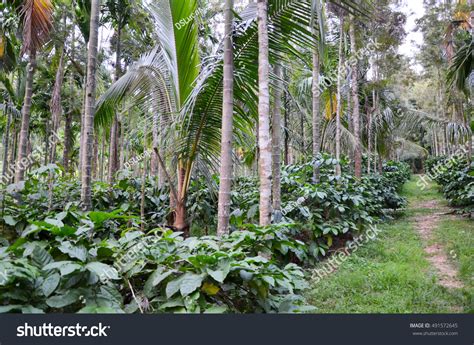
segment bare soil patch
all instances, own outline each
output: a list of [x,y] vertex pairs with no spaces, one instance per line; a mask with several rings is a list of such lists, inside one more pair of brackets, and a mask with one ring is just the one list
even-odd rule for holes
[[432,200],[417,204],[417,208],[432,209],[432,213],[418,216],[414,218],[415,223],[415,227],[424,243],[424,249],[427,254],[427,259],[436,270],[438,277],[438,281],[441,286],[448,288],[463,288],[463,283],[459,280],[457,269],[450,260],[443,245],[439,243],[429,244],[433,239],[433,233],[436,229],[442,217],[446,220],[446,217],[452,218],[455,216],[449,215],[450,209],[442,205],[436,200]]

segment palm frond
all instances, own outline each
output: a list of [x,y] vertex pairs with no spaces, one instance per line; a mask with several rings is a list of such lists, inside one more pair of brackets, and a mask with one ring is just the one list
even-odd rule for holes
[[25,0],[20,12],[23,22],[22,41],[23,39],[22,53],[35,51],[43,45],[47,39],[52,26],[52,16],[53,6],[50,0]]

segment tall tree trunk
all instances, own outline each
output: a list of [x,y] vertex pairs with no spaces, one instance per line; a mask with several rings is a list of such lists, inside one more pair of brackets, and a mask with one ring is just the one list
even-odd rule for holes
[[33,81],[36,65],[36,51],[30,51],[29,58],[29,62],[27,66],[26,77],[25,92],[24,101],[22,109],[21,129],[20,132],[19,146],[17,158],[16,171],[15,180],[17,183],[24,180],[25,171],[29,164],[27,156],[29,136],[29,127],[33,89]]
[[100,0],[91,0],[90,34],[88,48],[87,80],[84,119],[84,129],[83,133],[84,137],[81,141],[84,146],[83,149],[81,169],[82,172],[81,177],[82,186],[81,187],[81,198],[82,208],[87,211],[91,209],[92,205],[91,195],[92,165],[93,148],[95,103],[96,89],[96,73],[98,49],[98,36],[99,22]]
[[146,220],[145,215],[146,193],[146,188],[147,166],[147,162],[148,158],[146,153],[147,149],[147,141],[148,131],[147,120],[145,120],[144,132],[143,141],[143,153],[144,151],[143,160],[142,182],[141,189],[141,196],[140,209],[141,231],[145,231]]
[[233,126],[233,75],[234,71],[232,35],[233,11],[233,0],[225,0],[225,32],[224,61],[223,107],[222,122],[221,147],[220,178],[218,205],[218,220],[217,235],[221,236],[229,232],[230,205],[231,201],[231,190],[233,175],[232,148]]
[[[73,74],[71,72],[69,80],[69,87],[70,97],[69,101],[70,107],[65,115],[64,134],[64,139],[63,162],[64,172],[66,173],[70,172],[70,164],[72,145],[72,125],[74,105],[76,100],[75,93],[74,84],[75,82]],[[71,31],[72,31],[71,46],[71,60],[75,60],[75,44],[76,40],[75,31],[75,25],[73,25]]]
[[50,155],[49,159],[50,163],[54,163],[55,161],[57,141],[56,139],[56,135],[59,128],[62,114],[61,97],[61,92],[63,83],[64,75],[64,45],[61,49],[61,53],[58,68],[56,74],[51,101],[51,112],[52,116],[51,127],[51,132],[55,139],[51,142]]
[[270,133],[270,127],[269,110],[270,106],[269,85],[269,61],[268,20],[267,16],[268,6],[268,0],[258,0],[258,30],[259,52],[258,60],[259,96],[258,112],[259,114],[259,135],[258,139],[259,153],[260,200],[259,205],[260,217],[259,222],[262,227],[271,224],[271,211],[272,173],[272,151]]
[[7,107],[5,102],[5,114],[7,118],[7,122],[5,130],[3,143],[4,149],[3,156],[2,177],[2,182],[6,183],[7,176],[6,176],[8,168],[8,158],[10,133],[9,133],[11,125],[12,113]]
[[177,193],[178,197],[175,202],[174,213],[174,220],[173,227],[178,231],[182,231],[186,237],[189,235],[189,225],[187,220],[186,203],[186,194],[184,190],[185,186],[184,180],[186,175],[185,168],[180,166],[178,169],[178,191]]
[[339,56],[338,70],[337,81],[337,97],[336,120],[336,139],[335,137],[336,145],[336,161],[337,159],[336,168],[336,176],[341,176],[341,166],[340,162],[341,156],[341,128],[342,94],[342,78],[343,56],[343,37],[344,33],[343,29],[344,23],[344,18],[342,15],[340,18],[340,29]]
[[106,145],[106,141],[104,135],[101,139],[101,143],[99,167],[99,181],[104,181],[104,169],[105,165]]
[[70,155],[72,147],[72,114],[73,113],[69,112],[65,115],[64,132],[64,143],[63,160],[63,164],[65,172],[69,172],[70,170]]
[[351,15],[350,29],[349,33],[350,37],[350,41],[352,57],[353,61],[351,68],[351,74],[352,78],[351,82],[352,100],[352,106],[353,112],[352,116],[353,124],[353,133],[356,143],[354,153],[354,166],[355,178],[360,179],[362,175],[362,148],[360,136],[360,113],[359,102],[358,79],[358,63],[354,56],[357,56],[357,51],[355,31],[354,19]]
[[[289,159],[290,152],[289,151],[289,133],[288,129],[289,123],[289,101],[287,95],[287,90],[285,90],[284,93],[284,163],[285,165],[289,165],[290,160]],[[284,73],[285,75],[285,81],[286,79],[286,73]]]
[[119,168],[119,140],[118,121],[118,117],[115,113],[113,122],[110,129],[109,157],[108,176],[108,181],[111,185],[115,179],[115,175]]
[[281,110],[282,106],[281,101],[282,97],[282,93],[284,86],[282,80],[283,77],[282,72],[282,65],[276,64],[274,68],[274,72],[277,79],[274,92],[274,108],[272,122],[272,163],[273,169],[272,173],[273,179],[272,189],[273,195],[273,205],[274,222],[276,223],[280,222],[282,218],[281,203],[281,157],[282,145],[281,122]]
[[370,174],[371,170],[371,165],[372,145],[372,114],[375,109],[375,90],[373,90],[372,93],[373,103],[374,103],[372,108],[368,109],[368,121],[367,136],[368,140],[367,153],[367,173]]
[[[166,173],[165,166],[160,164],[159,166],[158,175],[159,186],[162,187],[165,183],[167,179],[166,177]],[[164,137],[166,124],[165,118],[163,116],[160,116],[160,128],[159,137],[162,138]],[[164,145],[160,145],[160,147],[161,157],[165,157],[166,153],[165,150]]]
[[[120,139],[119,122],[118,115],[116,112],[110,131],[109,161],[108,180],[110,184],[114,182],[116,172],[119,170],[120,164]],[[122,76],[121,63],[121,27],[119,22],[117,30],[116,56],[115,69],[115,82]]]
[[13,183],[15,178],[15,162],[18,152],[18,145],[19,137],[17,124],[15,121],[14,123],[12,135],[12,140],[13,140],[11,152],[10,157],[10,161],[9,165],[10,167],[10,171],[14,171],[12,172],[14,173],[9,175],[10,179],[9,179],[8,183]]
[[[153,147],[159,147],[159,120],[160,122],[159,115],[157,109],[159,108],[155,109],[153,113],[152,128],[152,137]],[[151,172],[152,176],[157,176],[159,172],[159,164],[158,160],[157,153],[153,151],[150,164],[151,166]]]
[[[313,157],[313,183],[318,183],[320,178],[320,172],[319,165],[317,162],[318,157],[321,151],[321,128],[320,105],[320,96],[321,94],[319,89],[320,79],[320,62],[318,48],[315,46],[312,53],[312,125]],[[316,33],[314,28],[313,36],[316,37]]]

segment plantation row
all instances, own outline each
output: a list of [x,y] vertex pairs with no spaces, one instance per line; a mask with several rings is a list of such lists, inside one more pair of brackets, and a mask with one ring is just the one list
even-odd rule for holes
[[471,219],[474,219],[474,162],[470,162],[464,157],[453,157],[441,156],[429,159],[426,163],[428,176],[435,180],[440,186],[440,188],[451,206],[456,207],[460,213],[466,214],[470,215]]
[[307,285],[303,269],[323,259],[333,245],[347,239],[404,205],[405,201],[397,192],[410,175],[408,165],[390,162],[384,165],[382,174],[367,175],[357,182],[349,171],[349,165],[344,163],[342,177],[334,177],[335,159],[324,156],[317,162],[321,167],[320,183],[312,184],[312,163],[284,167],[282,172],[283,222],[267,227],[256,226],[258,215],[258,191],[256,178],[240,178],[236,181],[232,200],[231,233],[220,238],[209,234],[215,231],[216,203],[211,185],[200,180],[193,181],[188,204],[192,224],[190,238],[165,226],[169,207],[169,189],[157,187],[154,179],[147,179],[144,187],[141,180],[123,176],[112,187],[96,182],[93,187],[94,210],[108,210],[84,212],[78,206],[79,184],[62,177],[60,169],[53,164],[34,171],[24,183],[7,186],[2,199],[3,226],[0,253],[0,299],[2,312],[197,312],[300,312],[310,309],[301,294]]

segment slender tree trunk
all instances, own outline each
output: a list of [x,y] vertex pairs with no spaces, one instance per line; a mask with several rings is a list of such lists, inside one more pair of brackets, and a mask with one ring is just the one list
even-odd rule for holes
[[[120,141],[119,122],[118,115],[116,112],[110,131],[109,161],[108,180],[110,184],[114,182],[116,172],[119,170],[120,162],[119,163],[120,157],[119,149],[120,147]],[[116,56],[115,67],[115,82],[122,76],[121,63],[121,28],[119,23],[117,30]]]
[[[289,103],[287,95],[287,91],[285,89],[284,94],[284,164],[288,166],[290,161],[289,156],[290,155],[289,148],[289,133],[288,129],[289,123],[288,119],[289,115]],[[285,74],[285,80],[286,78],[286,72]]]
[[270,106],[269,87],[269,61],[268,20],[267,16],[268,6],[268,0],[258,0],[258,30],[259,52],[258,62],[259,64],[259,102],[258,106],[259,120],[259,165],[260,187],[260,200],[259,204],[260,218],[259,222],[262,227],[271,224],[271,211],[272,173],[272,153],[270,133],[270,127],[269,110]]
[[352,85],[351,91],[352,93],[352,106],[353,112],[352,116],[353,124],[353,133],[356,143],[354,153],[354,164],[355,178],[360,179],[362,175],[362,148],[360,136],[360,110],[359,106],[358,75],[358,63],[355,58],[357,55],[357,51],[355,31],[354,19],[351,15],[350,32],[349,31],[350,37],[351,50],[353,62],[351,67]]
[[25,92],[24,101],[22,109],[22,114],[20,136],[18,154],[17,159],[15,180],[17,183],[24,180],[25,171],[29,164],[27,156],[29,136],[29,127],[33,89],[33,81],[36,65],[36,51],[30,51],[29,62],[27,66]]
[[99,168],[99,181],[104,181],[104,172],[105,164],[106,146],[106,141],[104,135],[101,139],[100,159]]
[[70,155],[72,143],[72,137],[71,139],[72,133],[72,114],[73,113],[69,112],[65,115],[64,132],[64,143],[63,160],[63,164],[65,172],[69,172],[70,170]]
[[45,130],[45,134],[46,134],[43,139],[44,139],[44,151],[45,153],[44,158],[43,165],[47,165],[50,161],[49,159],[50,147],[50,143],[49,141],[51,133],[51,125],[49,119],[45,118],[44,123]]
[[337,159],[336,168],[336,176],[341,176],[341,166],[340,162],[341,156],[341,122],[342,100],[342,79],[343,55],[343,37],[344,33],[343,29],[344,23],[344,19],[341,15],[340,22],[340,31],[339,54],[338,72],[337,81],[337,97],[336,120],[336,139],[335,137],[336,145],[336,161]]
[[377,171],[377,160],[379,159],[378,150],[377,133],[374,133],[374,153],[373,166],[373,170],[375,174]]
[[57,143],[56,134],[59,128],[62,114],[61,97],[61,92],[63,83],[64,75],[64,47],[63,45],[61,52],[58,68],[56,74],[55,82],[52,95],[51,102],[51,111],[52,115],[51,128],[51,133],[53,133],[55,139],[51,143],[50,155],[49,159],[50,163],[55,163],[56,149]]
[[143,151],[144,149],[143,164],[142,180],[141,191],[140,213],[141,225],[141,231],[144,231],[146,222],[145,213],[146,192],[146,188],[147,166],[147,156],[146,152],[147,148],[147,140],[148,132],[147,121],[145,120],[145,130],[143,141]]
[[118,153],[119,144],[118,139],[119,141],[118,124],[118,117],[115,113],[114,118],[112,125],[110,129],[109,159],[108,181],[111,185],[114,181],[115,175],[119,168],[119,151]]
[[[5,114],[7,118],[7,122],[4,135],[3,147],[4,145],[3,159],[2,174],[3,182],[6,182],[6,176],[8,168],[8,166],[9,140],[11,123],[12,117],[11,111],[9,111],[7,107],[5,107]],[[6,106],[6,102],[5,105]]]
[[232,148],[233,126],[233,75],[234,71],[233,56],[232,31],[233,15],[233,0],[225,0],[225,35],[224,58],[224,67],[223,104],[222,124],[221,147],[220,182],[218,204],[218,221],[217,234],[221,236],[229,232],[230,205],[231,203],[231,190],[233,175]]
[[[313,148],[313,183],[318,183],[320,178],[320,171],[319,166],[317,162],[318,157],[321,151],[321,129],[320,106],[320,92],[319,88],[320,78],[320,62],[318,48],[314,46],[312,56],[312,126],[313,134],[312,132]],[[316,32],[313,32],[314,37],[316,37]]]
[[[69,81],[69,89],[70,93],[69,106],[68,112],[65,114],[64,135],[63,163],[64,171],[66,173],[70,172],[70,165],[72,145],[72,125],[74,105],[76,100],[75,95],[74,84],[75,82],[73,74],[71,73]],[[71,46],[71,59],[74,60],[75,58],[75,44],[76,40],[75,31],[75,25],[73,25],[71,31],[72,31]]]
[[178,191],[177,193],[178,197],[175,201],[174,214],[174,220],[173,227],[178,231],[182,231],[186,237],[189,235],[189,225],[187,221],[186,202],[186,195],[184,191],[185,186],[184,183],[186,172],[184,168],[180,166],[178,169]]
[[84,129],[83,133],[84,137],[81,141],[84,146],[83,149],[81,169],[82,170],[81,179],[82,183],[81,192],[81,202],[84,210],[90,210],[92,206],[91,194],[92,166],[94,127],[94,120],[96,88],[96,73],[98,49],[98,36],[99,22],[100,0],[91,0],[90,34],[88,52],[87,76],[86,97],[85,101],[84,124],[83,122]]
[[[153,147],[159,147],[159,120],[160,122],[158,111],[157,112],[158,106],[154,111],[153,115],[152,128],[152,137]],[[159,172],[159,164],[157,154],[155,151],[153,151],[150,164],[151,166],[151,172],[152,176],[157,176]]]
[[276,64],[274,68],[274,73],[278,79],[275,86],[274,95],[274,108],[272,122],[272,163],[273,169],[272,173],[273,179],[272,189],[273,195],[273,205],[274,222],[278,223],[282,220],[281,201],[281,152],[282,142],[281,119],[281,113],[282,103],[281,105],[282,94],[284,86],[282,80],[283,77],[282,72],[282,65]]
[[80,177],[82,174],[82,165],[83,159],[84,149],[86,145],[83,141],[86,137],[85,132],[84,134],[85,128],[85,110],[86,98],[87,78],[87,72],[83,79],[82,96],[81,122],[80,133],[80,137],[79,158],[79,164],[78,162]]
[[13,144],[10,156],[10,162],[9,167],[10,165],[10,171],[13,171],[13,174],[10,176],[9,183],[13,183],[15,178],[15,160],[18,153],[18,145],[19,137],[17,125],[14,121],[13,131],[12,136]]
[[[368,110],[368,126],[367,131],[368,135],[367,136],[368,140],[367,155],[367,173],[370,174],[371,170],[371,165],[372,145],[372,113],[375,108],[375,106]],[[374,102],[375,102],[375,91],[373,90],[372,94]]]

